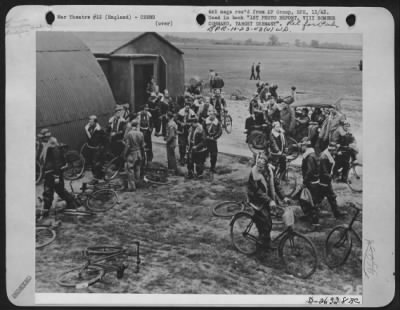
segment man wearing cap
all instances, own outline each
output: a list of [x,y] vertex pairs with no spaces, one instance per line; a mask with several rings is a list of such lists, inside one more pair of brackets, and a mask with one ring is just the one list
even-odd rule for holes
[[222,134],[222,128],[220,123],[216,117],[216,114],[214,110],[210,110],[210,115],[205,121],[205,125],[204,127],[206,135],[206,142],[207,152],[210,156],[210,171],[214,173],[216,172],[215,168],[216,166],[218,151],[217,140]]
[[160,106],[160,114],[161,128],[161,132],[155,135],[166,137],[167,124],[168,122],[167,114],[169,110],[169,105],[163,94],[160,94],[159,104]]
[[199,120],[202,125],[204,125],[206,120],[213,109],[213,107],[211,107],[209,102],[207,100],[203,99],[202,99],[199,107],[198,114]]
[[341,120],[339,126],[332,135],[332,142],[336,144],[338,148],[335,159],[336,161],[333,174],[337,176],[339,168],[342,168],[341,177],[340,182],[347,183],[347,178],[348,172],[350,168],[350,159],[356,160],[357,151],[354,146],[355,146],[355,140],[354,136],[350,133],[350,123],[345,120]]
[[278,98],[278,92],[277,94],[278,85],[276,84],[271,84],[271,87],[270,85],[269,91],[272,97],[275,98],[276,101]]
[[321,153],[320,158],[320,171],[319,175],[320,181],[320,190],[321,200],[326,197],[331,207],[333,213],[336,218],[341,218],[346,214],[340,211],[339,211],[336,199],[336,195],[334,192],[332,185],[332,178],[333,170],[335,163],[334,157],[336,150],[336,143],[330,142],[327,148]]
[[180,164],[183,166],[185,163],[185,158],[188,140],[188,133],[190,125],[189,120],[190,119],[194,116],[195,116],[195,112],[190,108],[190,104],[189,102],[185,102],[185,104],[184,108],[180,109],[176,117],[176,121],[178,129],[177,134],[178,132],[178,140],[180,159]]
[[226,103],[225,99],[221,96],[221,91],[220,89],[216,89],[215,92],[215,96],[210,99],[210,102],[216,111],[218,120],[221,121],[222,111],[222,110],[226,111]]
[[99,142],[98,139],[98,133],[101,129],[101,127],[96,116],[95,115],[91,115],[88,122],[85,126],[85,131],[87,138],[87,146],[88,146],[86,154],[84,154],[85,158],[85,164],[89,167],[93,165],[93,158]]
[[156,92],[156,87],[157,85],[154,77],[152,75],[146,87],[146,92],[150,97],[152,93]]
[[204,169],[204,165],[207,153],[206,140],[206,136],[205,131],[203,127],[199,122],[198,118],[195,114],[190,117],[189,121],[191,124],[188,134],[188,157],[187,164],[188,174],[188,178],[193,178],[194,174],[194,169],[196,172],[196,176],[201,177],[203,173]]
[[47,147],[47,144],[51,135],[50,131],[46,128],[44,128],[40,130],[40,131],[37,135],[38,141],[37,139],[36,146],[36,156],[39,160],[43,161],[45,148]]
[[308,117],[309,112],[307,108],[303,108],[301,111],[301,114],[297,117],[296,118],[295,137],[297,140],[301,140],[303,137],[307,137],[309,128],[308,128],[310,121],[309,115]]
[[44,167],[44,189],[43,194],[44,206],[44,210],[42,214],[43,218],[47,218],[54,199],[54,192],[56,192],[59,197],[67,202],[67,208],[76,208],[78,207],[70,193],[64,188],[64,184],[63,171],[67,166],[65,159],[63,150],[58,143],[57,139],[54,137],[50,137],[49,140],[44,149],[43,157]]
[[319,149],[324,150],[328,145],[331,140],[334,131],[338,128],[340,121],[344,120],[347,118],[346,117],[334,108],[329,108],[329,114],[324,121],[324,122],[319,133],[319,138],[318,145]]
[[322,199],[320,197],[320,184],[319,175],[320,171],[319,164],[319,159],[315,152],[314,148],[312,146],[311,141],[307,140],[302,144],[303,156],[302,165],[301,165],[303,181],[303,185],[310,193],[311,197],[304,196],[307,199],[301,199],[300,195],[300,204],[305,215],[305,216],[310,218],[312,224],[317,225],[319,221],[319,212],[318,205]]
[[109,119],[107,132],[108,132],[110,136],[111,150],[115,156],[119,155],[123,151],[124,147],[121,142],[124,134],[127,121],[125,117],[126,111],[123,105],[117,105],[115,108],[115,112],[113,116]]
[[151,135],[153,128],[153,122],[151,113],[149,112],[149,108],[148,104],[145,104],[143,110],[138,113],[137,119],[135,123],[137,122],[141,133],[143,134],[144,138],[144,143],[145,145],[144,150],[146,154],[146,158],[147,162],[151,162],[153,158],[152,145],[152,139]]
[[167,159],[168,165],[168,169],[173,171],[176,175],[178,171],[177,166],[175,152],[177,136],[177,125],[174,120],[174,115],[172,112],[168,112],[167,115],[168,122],[166,130],[166,135],[164,139],[166,143]]
[[276,121],[272,123],[272,128],[269,139],[270,150],[271,160],[272,163],[280,169],[278,170],[282,172],[286,171],[286,157],[285,153],[287,145],[285,137],[282,130],[280,122]]
[[131,123],[131,128],[127,133],[125,137],[125,147],[124,151],[125,167],[128,177],[128,187],[127,185],[129,191],[135,191],[137,182],[139,181],[141,176],[141,172],[142,162],[144,158],[144,137],[142,133],[139,128],[139,124],[137,120],[133,120]]

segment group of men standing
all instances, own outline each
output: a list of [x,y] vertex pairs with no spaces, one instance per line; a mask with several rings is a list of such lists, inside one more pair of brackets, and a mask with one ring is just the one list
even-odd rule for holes
[[[259,80],[261,79],[260,75],[261,71],[261,64],[259,61],[256,66],[254,62],[253,62],[251,67],[251,71],[250,80]],[[258,74],[256,75],[255,76],[255,71]]]

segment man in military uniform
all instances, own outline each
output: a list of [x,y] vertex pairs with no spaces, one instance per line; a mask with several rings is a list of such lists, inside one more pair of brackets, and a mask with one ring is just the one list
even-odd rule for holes
[[333,213],[336,218],[342,218],[346,213],[339,211],[338,207],[335,193],[332,186],[332,180],[333,168],[335,164],[334,156],[336,151],[336,143],[330,142],[327,148],[321,153],[320,158],[320,172],[319,176],[320,180],[320,190],[321,200],[326,197],[331,207]]
[[177,125],[174,120],[174,116],[172,112],[168,112],[167,115],[168,122],[166,131],[166,135],[164,139],[166,143],[167,159],[168,165],[168,169],[172,171],[176,174],[178,173],[175,152],[177,136]]
[[67,202],[67,208],[72,208],[76,209],[78,207],[75,202],[71,194],[67,192],[64,186],[64,182],[63,171],[67,166],[64,156],[64,152],[62,148],[59,144],[56,138],[52,136],[49,139],[43,150],[44,174],[44,189],[43,193],[44,207],[42,214],[41,214],[45,221],[49,214],[49,211],[52,205],[54,197],[54,192],[56,192],[59,197]]
[[176,121],[178,129],[177,134],[178,132],[178,140],[180,159],[180,164],[183,166],[185,163],[186,150],[188,141],[188,133],[190,125],[188,120],[194,116],[195,116],[195,112],[190,108],[190,102],[187,101],[184,108],[180,109],[176,116]]
[[221,92],[220,89],[216,89],[215,92],[215,96],[210,99],[210,102],[213,106],[216,111],[218,120],[221,121],[222,112],[223,110],[226,111],[226,103],[225,99],[221,96]]
[[[144,109],[140,112],[139,113],[137,118],[139,128],[142,133],[144,137],[144,150],[146,154],[146,160],[147,162],[151,162],[153,158],[152,145],[152,139],[151,135],[153,128],[152,114],[149,112],[149,108],[148,104],[145,104]],[[145,162],[146,161],[141,162],[144,164]]]
[[187,164],[188,174],[188,178],[194,178],[194,169],[196,172],[196,177],[201,177],[203,173],[204,169],[204,165],[207,153],[206,140],[206,135],[203,126],[199,123],[197,115],[194,115],[190,117],[189,121],[191,124],[188,135],[188,157]]
[[215,170],[217,159],[218,151],[217,140],[222,134],[222,128],[220,123],[216,117],[215,111],[211,109],[209,117],[205,121],[205,127],[204,125],[206,136],[206,140],[207,152],[210,156],[210,171],[214,173],[216,172]]

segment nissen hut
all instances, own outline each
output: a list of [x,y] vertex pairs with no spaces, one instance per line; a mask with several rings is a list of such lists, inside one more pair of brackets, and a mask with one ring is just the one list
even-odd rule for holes
[[115,101],[107,80],[98,62],[89,49],[80,39],[71,33],[61,32],[36,32],[36,39],[36,89],[36,122],[37,130],[48,128],[59,141],[68,144],[71,149],[78,149],[86,140],[84,129],[90,115],[96,114],[101,124],[106,124],[115,107]]
[[184,90],[184,67],[183,52],[159,34],[153,32],[137,33],[131,32],[127,33],[115,32],[76,32],[75,34],[88,46],[100,65],[111,87],[115,99],[118,104],[129,103],[132,111],[140,111],[147,100],[146,86],[150,79],[154,77],[161,93],[167,88],[171,96],[176,97],[183,94]]

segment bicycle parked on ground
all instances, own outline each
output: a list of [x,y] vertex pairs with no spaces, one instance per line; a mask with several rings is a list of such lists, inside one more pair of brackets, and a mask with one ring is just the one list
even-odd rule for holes
[[[116,272],[116,276],[119,280],[123,277],[125,270],[130,265],[127,262],[129,256],[132,256],[127,248],[118,246],[96,246],[87,248],[81,253],[87,259],[86,263],[82,265],[63,272],[57,277],[56,282],[61,286],[79,289],[86,288],[103,279],[107,273]],[[141,262],[140,258],[139,241],[135,241],[136,249],[136,253],[134,253],[136,257],[136,266],[135,273],[139,273],[139,266]]]
[[[318,264],[317,251],[312,241],[305,236],[297,232],[293,229],[294,221],[294,216],[293,211],[289,208],[284,208],[282,219],[286,227],[279,235],[272,239],[272,244],[278,243],[276,248],[279,256],[283,262],[287,271],[296,277],[305,279],[311,276],[315,271]],[[263,243],[261,236],[256,224],[258,220],[256,211],[258,208],[250,202],[241,202],[254,211],[252,213],[244,211],[236,213],[231,220],[230,227],[231,241],[235,248],[241,253],[249,255],[253,254],[262,247]]]
[[[328,267],[333,268],[338,267],[344,264],[347,260],[349,256],[352,249],[353,243],[353,236],[359,244],[361,249],[362,244],[362,240],[360,235],[353,229],[353,225],[362,210],[353,204],[349,205],[356,211],[351,219],[349,224],[338,225],[331,230],[328,235],[325,242],[325,260]],[[361,256],[359,259],[361,260]]]

